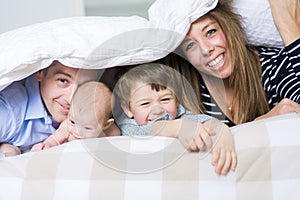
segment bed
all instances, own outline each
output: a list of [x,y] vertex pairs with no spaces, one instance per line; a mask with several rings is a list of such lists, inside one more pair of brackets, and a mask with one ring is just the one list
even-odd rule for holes
[[[214,173],[214,168],[210,163],[211,156],[209,152],[187,152],[177,139],[161,137],[115,137],[80,140],[71,142],[39,152],[30,152],[17,156],[0,159],[0,199],[143,199],[260,199],[264,200],[275,199],[299,199],[300,178],[298,157],[300,153],[300,115],[295,113],[289,114],[244,124],[231,128],[234,137],[238,158],[237,170],[223,177]],[[149,62],[162,58],[174,50],[182,40],[188,28],[189,21],[213,8],[216,4],[216,0],[187,1],[179,0],[171,0],[169,9],[181,9],[185,12],[190,13],[189,17],[184,19],[179,16],[164,16],[175,21],[169,23],[183,28],[171,30],[154,17],[157,13],[164,14],[154,6],[170,0],[158,0],[149,10],[149,20],[138,16],[122,17],[80,17],[64,18],[31,25],[10,31],[0,35],[0,91],[14,81],[20,80],[41,69],[45,68],[55,59],[66,65],[79,68],[102,69]],[[258,0],[247,7],[251,11],[258,10],[254,5],[265,5],[258,8],[268,9],[267,5]],[[275,36],[266,45],[281,45],[280,40]],[[239,0],[232,1],[237,10],[241,9]],[[260,32],[260,36],[270,33],[271,28]],[[263,41],[258,38],[252,38],[253,43]],[[249,17],[244,12],[245,26]],[[194,8],[204,6],[201,11]],[[256,15],[263,20],[262,16]]]
[[298,199],[300,194],[299,188],[300,182],[300,162],[298,158],[300,151],[299,131],[300,127],[300,115],[294,113],[259,121],[247,123],[232,128],[238,157],[238,165],[236,171],[223,176],[215,174],[214,169],[210,164],[210,154],[205,152],[199,153],[192,153],[185,150],[177,139],[167,138],[158,136],[145,138],[120,136],[73,141],[56,147],[35,153],[26,153],[16,157],[10,157],[0,160],[0,199],[131,199],[210,199],[238,199],[242,200],[249,199],[265,200],[278,199]]

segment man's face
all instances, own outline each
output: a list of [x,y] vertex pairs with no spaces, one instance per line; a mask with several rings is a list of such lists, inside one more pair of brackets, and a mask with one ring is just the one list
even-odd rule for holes
[[40,84],[40,93],[48,114],[52,116],[56,121],[61,122],[66,119],[69,112],[71,100],[75,91],[79,85],[85,82],[99,79],[99,74],[97,70],[87,70],[71,68],[63,65],[55,60],[46,70],[42,70],[36,73],[36,78]]

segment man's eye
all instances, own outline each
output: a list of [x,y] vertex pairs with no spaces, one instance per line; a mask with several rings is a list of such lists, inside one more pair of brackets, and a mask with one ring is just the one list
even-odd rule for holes
[[58,78],[57,81],[58,86],[64,88],[69,86],[69,81],[66,79],[62,78]]
[[58,79],[59,82],[63,84],[67,83],[68,81],[65,79]]

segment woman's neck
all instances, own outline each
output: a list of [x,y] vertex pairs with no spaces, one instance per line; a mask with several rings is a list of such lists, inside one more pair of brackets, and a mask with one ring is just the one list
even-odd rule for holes
[[228,118],[234,122],[235,106],[234,108],[233,101],[233,97],[234,97],[233,93],[233,89],[230,85],[228,79],[222,79],[206,75],[202,75],[204,81],[206,86],[209,91],[210,94],[214,99],[217,104],[223,112]]

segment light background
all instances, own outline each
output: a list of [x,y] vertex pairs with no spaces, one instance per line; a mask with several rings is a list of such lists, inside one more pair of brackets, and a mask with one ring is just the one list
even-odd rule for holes
[[87,15],[88,16],[127,16],[136,15],[148,18],[147,17],[147,11],[149,7],[155,0],[0,0],[0,33],[2,33],[20,27],[64,17],[81,16]]

